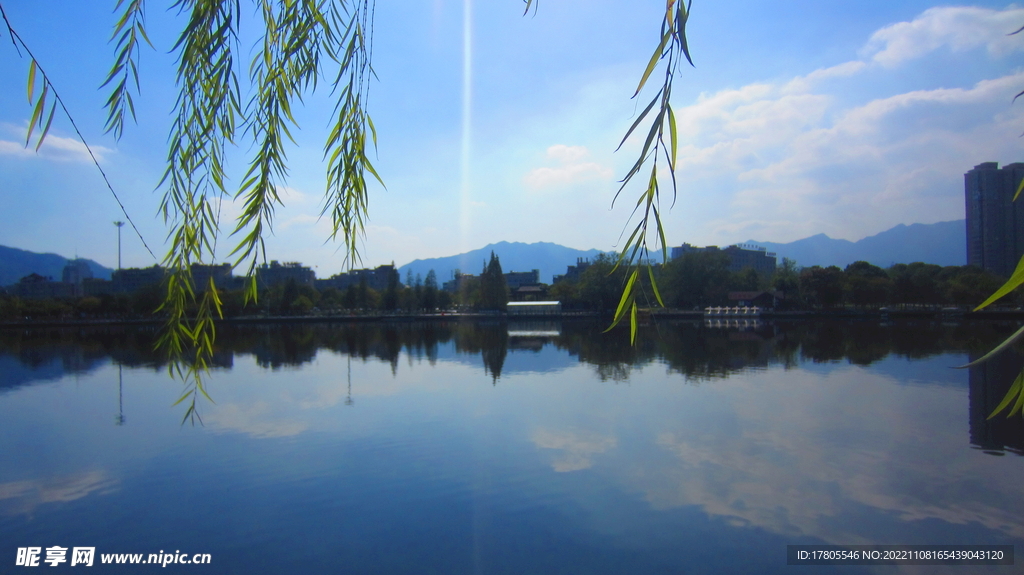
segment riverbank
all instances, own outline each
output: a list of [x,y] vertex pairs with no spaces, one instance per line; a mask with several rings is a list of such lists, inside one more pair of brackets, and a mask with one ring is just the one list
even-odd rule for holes
[[[610,314],[584,311],[566,311],[556,314],[510,316],[506,314],[474,312],[454,312],[411,314],[351,314],[288,316],[243,316],[215,320],[219,324],[237,325],[254,324],[335,323],[362,323],[371,322],[400,323],[430,321],[467,321],[490,320],[506,321],[527,320],[553,320],[611,318]],[[929,319],[950,321],[965,320],[1024,320],[1024,310],[983,310],[978,312],[946,309],[881,309],[869,310],[836,309],[828,310],[764,311],[758,316],[752,316],[744,319],[773,320],[801,320],[836,319],[885,321],[899,319]],[[29,320],[10,322],[0,322],[0,329],[53,328],[110,326],[160,326],[164,320],[157,318],[87,318],[69,319]],[[702,311],[679,310],[652,310],[642,314],[645,318],[697,320],[705,319]]]

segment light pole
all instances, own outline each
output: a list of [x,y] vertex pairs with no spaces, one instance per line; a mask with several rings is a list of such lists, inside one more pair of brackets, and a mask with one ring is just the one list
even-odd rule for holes
[[113,221],[114,225],[118,228],[118,270],[122,269],[121,268],[121,228],[126,223],[122,221]]

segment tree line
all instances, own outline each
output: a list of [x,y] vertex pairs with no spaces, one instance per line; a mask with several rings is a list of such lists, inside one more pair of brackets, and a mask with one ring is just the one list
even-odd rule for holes
[[[257,300],[246,302],[244,290],[217,289],[224,318],[251,315],[292,316],[319,313],[428,313],[459,308],[475,311],[500,311],[505,309],[509,295],[499,258],[492,253],[489,262],[485,263],[479,276],[463,276],[456,291],[452,293],[441,289],[434,270],[430,270],[425,277],[408,272],[404,286],[400,281],[398,271],[393,269],[383,290],[371,288],[365,279],[342,290],[332,286],[322,290],[290,280],[261,291]],[[129,294],[104,294],[74,298],[29,299],[0,294],[0,321],[15,321],[23,319],[58,319],[81,318],[95,319],[148,318],[159,312],[165,289],[162,285],[152,285]]]
[[[847,307],[873,308],[904,304],[912,305],[975,306],[998,288],[1005,280],[975,266],[941,266],[923,263],[897,264],[885,269],[859,260],[842,269],[836,266],[799,268],[794,260],[784,259],[771,277],[748,268],[738,272],[729,271],[729,257],[724,253],[694,252],[654,267],[652,271],[666,308],[689,310],[713,306],[736,305],[727,298],[730,291],[783,291],[780,308],[793,310]],[[430,313],[443,310],[502,311],[511,297],[497,256],[492,253],[479,276],[461,276],[454,293],[442,290],[433,269],[424,277],[408,273],[404,284],[400,282],[398,271],[393,271],[384,290],[375,290],[364,281],[341,289],[332,287],[322,290],[290,280],[263,291],[255,302],[245,302],[243,290],[219,290],[224,317],[251,315],[291,316],[315,313]],[[0,295],[0,321],[32,319],[152,317],[163,300],[162,286],[152,286],[131,294],[107,294],[71,299],[26,299]],[[621,296],[627,272],[611,255],[601,254],[574,280],[562,280],[549,287],[547,299],[561,301],[563,309],[606,313],[614,310]],[[652,308],[657,305],[648,274],[642,274],[639,281],[642,292],[648,295],[641,305]],[[1020,305],[1021,297],[1012,293],[1003,303]]]
[[[731,291],[782,291],[784,296],[778,305],[784,309],[827,309],[847,306],[868,308],[902,304],[917,305],[975,306],[1002,285],[1004,279],[975,266],[941,266],[923,263],[897,264],[885,269],[863,261],[854,262],[845,268],[813,266],[801,268],[792,260],[785,258],[772,275],[762,274],[749,267],[737,272],[729,270],[728,254],[711,252],[691,252],[661,265],[655,265],[652,271],[665,307],[688,310],[714,306],[737,305],[727,297]],[[574,281],[564,280],[552,286],[549,292],[552,299],[561,301],[564,309],[580,309],[606,312],[616,308],[627,273],[611,256],[601,255]],[[648,275],[641,274],[642,290],[648,296],[643,305],[656,308],[657,303]],[[1002,302],[1018,306],[1021,298],[1014,293]]]

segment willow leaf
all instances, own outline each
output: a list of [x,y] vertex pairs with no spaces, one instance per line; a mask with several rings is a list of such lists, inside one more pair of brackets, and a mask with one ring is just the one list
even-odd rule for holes
[[36,146],[34,151],[38,152],[42,145],[50,129],[53,119],[56,107],[56,103],[51,105],[49,114],[44,127],[40,135]]
[[640,93],[647,80],[657,65],[658,61],[663,57],[664,50],[671,37],[671,32],[665,32],[660,43],[652,55],[638,85],[633,97]]
[[963,369],[976,366],[991,359],[993,357],[1006,349],[1023,336],[1024,336],[1024,327],[1021,327],[1019,330],[1006,339],[995,348],[990,351],[980,358],[974,361],[964,365],[955,367],[957,369]]
[[999,405],[988,415],[987,419],[991,419],[994,417],[1009,405],[1021,392],[1024,385],[1024,372],[1021,372],[1016,378]]
[[1022,257],[1010,278],[1000,288],[981,304],[973,310],[978,311],[984,308],[1008,294],[1024,283],[1024,257]]
[[37,66],[35,59],[31,59],[28,75],[27,93],[28,97],[28,101],[31,103],[33,100],[34,91],[35,87],[35,81]]

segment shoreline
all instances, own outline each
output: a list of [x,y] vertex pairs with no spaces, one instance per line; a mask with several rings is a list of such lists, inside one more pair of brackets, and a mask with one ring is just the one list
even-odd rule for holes
[[[371,322],[402,323],[425,321],[466,321],[495,320],[499,321],[534,320],[610,319],[612,314],[595,312],[565,312],[554,314],[524,314],[511,316],[504,314],[472,312],[458,313],[445,313],[427,314],[320,315],[294,316],[246,316],[218,319],[214,321],[218,324],[226,325],[305,323],[367,323]],[[759,316],[739,317],[720,316],[706,319],[733,320],[737,319],[754,320],[870,320],[887,321],[897,319],[930,319],[948,321],[975,320],[1024,320],[1024,310],[999,310],[969,311],[934,309],[886,310],[822,310],[772,311],[762,312]],[[130,318],[126,319],[69,319],[30,321],[0,322],[0,329],[57,328],[111,326],[160,326],[164,321],[159,318]],[[703,311],[668,310],[651,310],[646,312],[640,311],[640,319],[668,319],[701,320],[706,318]]]

